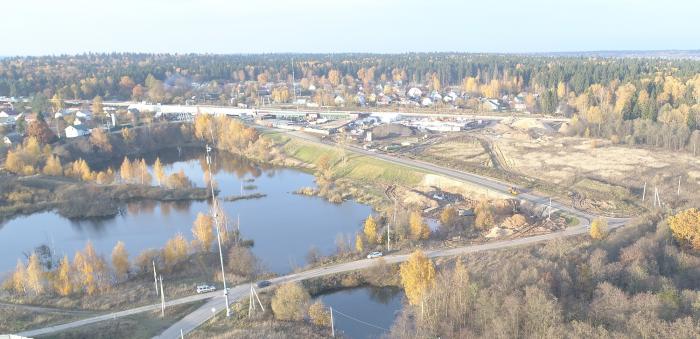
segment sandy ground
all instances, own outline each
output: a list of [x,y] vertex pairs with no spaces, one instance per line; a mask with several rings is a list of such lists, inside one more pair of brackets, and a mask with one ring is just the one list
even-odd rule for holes
[[[615,191],[618,198],[624,195],[626,199],[641,199],[641,193],[647,181],[647,195],[657,186],[662,199],[694,200],[700,191],[700,156],[694,158],[692,154],[672,152],[663,150],[612,144],[609,140],[597,140],[562,136],[548,126],[542,127],[540,123],[526,119],[520,121],[501,123],[482,130],[462,132],[464,136],[469,135],[489,140],[503,168],[511,172],[553,183],[565,189],[588,189],[602,193]],[[453,136],[427,146],[424,150],[424,154],[440,158],[457,159],[463,164],[479,165],[489,167],[493,166],[488,154],[479,142],[465,137]],[[676,197],[679,176],[681,180],[681,198]]]

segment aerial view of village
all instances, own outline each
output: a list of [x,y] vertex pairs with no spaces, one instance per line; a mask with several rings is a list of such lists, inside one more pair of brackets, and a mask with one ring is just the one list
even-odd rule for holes
[[[30,0],[8,4],[12,17],[0,23],[10,37],[0,53],[0,338],[698,338],[700,333],[700,51],[695,42],[697,4],[671,0],[678,17],[659,19],[653,2],[618,1],[560,4],[552,13],[536,11],[554,2],[539,0],[529,10],[504,0],[502,18],[532,16],[536,21],[526,26],[511,23],[475,38],[468,32],[492,24],[488,15],[462,20],[464,13],[488,12],[487,4],[395,2],[301,0],[297,6],[283,2],[234,4],[217,0],[140,3],[68,1],[61,6]],[[558,35],[549,35],[552,23],[575,13],[600,16],[601,27],[568,22]],[[126,18],[137,7],[149,21],[119,28],[97,24]],[[9,34],[30,11],[47,20],[35,27]],[[614,31],[613,27],[635,27],[650,20],[665,21],[652,31]]]

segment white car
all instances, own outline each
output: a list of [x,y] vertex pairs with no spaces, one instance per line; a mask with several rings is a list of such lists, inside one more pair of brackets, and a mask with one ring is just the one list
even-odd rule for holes
[[367,259],[371,259],[381,257],[383,256],[383,254],[382,252],[374,251],[376,252],[372,252],[367,255]]
[[205,293],[215,291],[216,289],[216,287],[209,285],[204,284],[196,286],[196,290],[197,294]]

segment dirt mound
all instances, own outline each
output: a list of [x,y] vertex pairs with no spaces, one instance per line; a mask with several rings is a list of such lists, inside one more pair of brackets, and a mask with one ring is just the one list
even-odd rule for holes
[[572,132],[570,125],[566,122],[563,122],[558,130],[558,134],[559,133],[563,135],[570,135]]
[[513,127],[525,131],[530,131],[532,130],[545,133],[552,133],[553,129],[549,126],[545,124],[538,120],[529,118],[519,119],[515,121],[510,125]]
[[388,124],[386,125],[381,125],[373,128],[372,133],[373,139],[379,140],[380,139],[411,136],[414,134],[414,131],[409,127],[397,124]]
[[521,214],[515,214],[510,217],[505,219],[502,225],[504,227],[508,229],[516,229],[526,225],[527,221],[526,217]]
[[401,204],[407,206],[413,207],[419,209],[434,208],[438,207],[439,205],[436,201],[432,200],[421,194],[411,190],[401,188],[397,190],[397,194],[400,198]]
[[500,228],[501,227],[494,227],[484,236],[487,238],[495,238],[507,236],[512,234],[513,232],[512,230]]

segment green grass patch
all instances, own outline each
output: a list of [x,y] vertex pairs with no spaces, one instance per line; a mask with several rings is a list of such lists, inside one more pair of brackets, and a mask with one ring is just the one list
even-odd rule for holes
[[587,193],[592,198],[603,200],[608,200],[611,196],[617,199],[624,199],[629,198],[630,192],[627,188],[597,180],[588,178],[581,179],[573,185],[574,189]]
[[[345,178],[359,181],[389,184],[415,185],[421,182],[426,172],[413,168],[358,154],[348,151],[343,152],[342,148],[317,144],[278,134],[266,135],[277,143],[287,155],[309,164],[316,164],[321,157],[327,156],[333,166],[333,174],[335,178]],[[345,153],[345,161],[343,161],[343,153]]]

